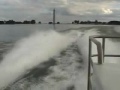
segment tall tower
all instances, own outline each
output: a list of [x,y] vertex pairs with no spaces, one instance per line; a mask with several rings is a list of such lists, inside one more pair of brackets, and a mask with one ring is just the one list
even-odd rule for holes
[[55,24],[55,17],[56,19],[55,15],[56,13],[54,12],[56,12],[54,8],[53,10],[53,24]]
[[55,26],[56,22],[55,20],[56,16],[55,18],[56,12],[55,14],[55,9],[53,9],[53,27],[55,31]]

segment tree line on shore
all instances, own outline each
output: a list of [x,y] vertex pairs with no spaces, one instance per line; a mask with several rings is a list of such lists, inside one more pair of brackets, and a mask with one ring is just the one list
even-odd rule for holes
[[[75,20],[71,23],[68,24],[88,24],[101,25],[120,25],[120,21],[116,21],[102,22],[97,20],[93,21],[88,21],[90,20],[86,21],[83,21]],[[24,22],[20,21],[9,20],[7,21],[0,21],[0,24],[36,24],[36,21],[34,20],[29,21],[27,20],[22,21]],[[53,22],[47,22],[49,23],[45,23],[48,24],[54,24]],[[42,24],[41,20],[40,22],[39,20],[38,24]],[[62,24],[59,22],[54,23],[57,24]]]
[[[7,21],[0,21],[0,24],[36,24],[38,23],[34,20],[28,21],[29,20],[22,21],[24,22],[20,21],[9,20]],[[46,24],[53,24],[53,22],[49,22]],[[39,20],[38,24],[42,24],[41,20],[40,22]],[[55,24],[60,24],[60,22],[56,22]]]
[[115,21],[103,22],[97,20],[93,21],[88,21],[90,20],[86,21],[83,21],[75,20],[71,23],[74,24],[89,24],[102,25],[120,25],[120,21]]
[[[0,21],[0,24],[36,24],[36,21],[35,20],[31,20],[31,21],[26,20],[22,22],[20,21],[9,20],[7,21]],[[41,22],[37,22],[40,24],[41,24]]]

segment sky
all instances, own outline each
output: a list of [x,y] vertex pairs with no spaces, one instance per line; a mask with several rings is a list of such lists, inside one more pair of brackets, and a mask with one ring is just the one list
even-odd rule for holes
[[119,20],[120,20],[120,0],[0,0],[0,20],[10,20],[12,19],[18,21],[29,20],[34,19],[37,21],[45,22],[49,22],[52,21],[52,12],[55,7],[56,10],[56,20],[62,22],[71,22],[77,19],[78,20],[82,21],[89,20],[97,20],[95,19],[102,21]]

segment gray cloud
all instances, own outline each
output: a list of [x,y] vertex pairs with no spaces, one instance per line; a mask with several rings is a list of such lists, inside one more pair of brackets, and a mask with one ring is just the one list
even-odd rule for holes
[[47,22],[52,20],[52,12],[53,8],[56,8],[57,16],[57,20],[63,22],[71,22],[71,21],[76,19],[85,20],[96,20],[94,19],[102,20],[106,21],[115,19],[118,20],[119,18],[120,12],[119,14],[120,10],[119,0],[0,0],[0,19],[7,19],[5,20],[11,19],[18,20],[22,20],[29,19],[27,20],[35,19],[39,21],[40,20],[44,22]]

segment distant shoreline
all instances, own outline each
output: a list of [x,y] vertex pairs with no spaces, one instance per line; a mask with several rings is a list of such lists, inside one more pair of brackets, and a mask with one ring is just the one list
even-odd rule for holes
[[30,25],[43,24],[54,25],[55,24],[59,25],[57,24],[67,24],[80,25],[120,25],[120,21],[116,21],[102,22],[97,20],[93,21],[88,21],[90,20],[86,21],[83,21],[75,20],[71,23],[63,23],[59,22],[53,23],[54,22],[42,23],[41,21],[37,22],[34,20],[28,21],[26,20],[22,22],[20,21],[9,20],[7,21],[0,21],[0,25]]
[[[120,25],[120,24],[78,24],[66,23],[62,23],[60,24],[55,24],[56,25]],[[40,24],[36,23],[37,24],[0,24],[0,26],[3,25],[55,25],[53,24],[49,24],[45,23]]]

